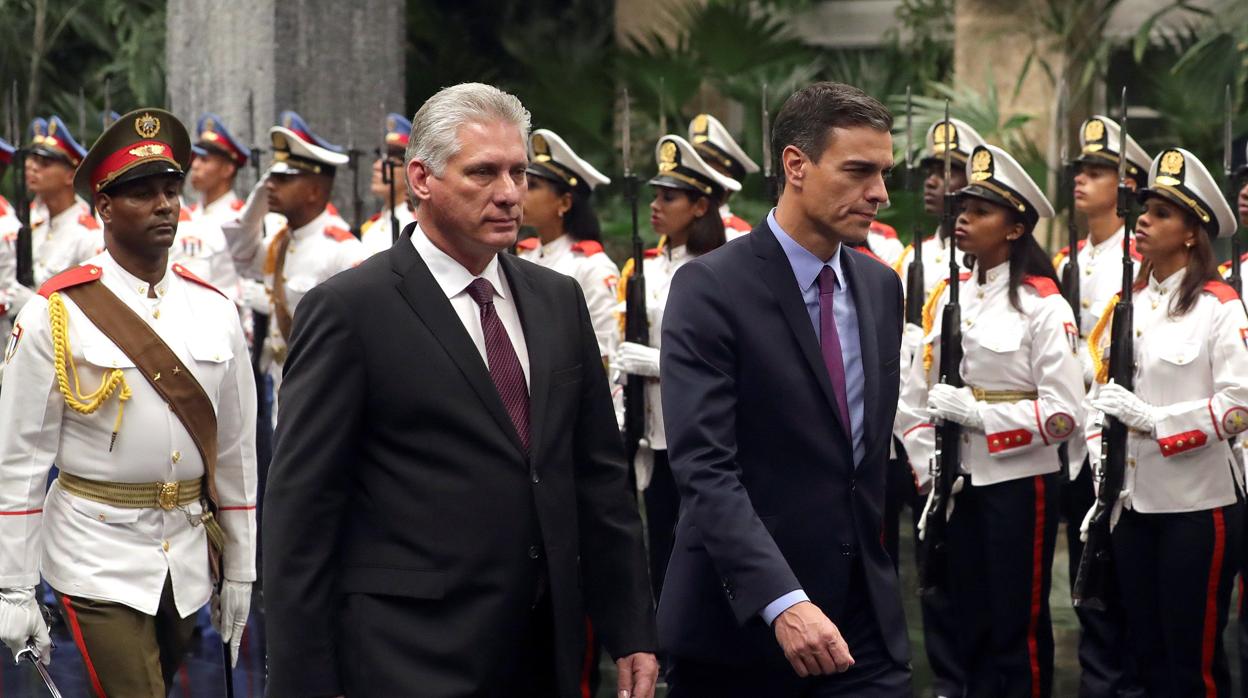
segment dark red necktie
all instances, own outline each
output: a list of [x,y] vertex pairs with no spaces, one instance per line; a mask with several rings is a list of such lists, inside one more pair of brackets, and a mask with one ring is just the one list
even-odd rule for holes
[[846,378],[839,336],[834,315],[834,295],[837,279],[835,271],[830,267],[824,265],[818,277],[820,316],[820,339],[822,356],[829,375],[842,425],[852,440],[852,434],[846,388]]
[[491,378],[526,452],[530,449],[530,429],[529,394],[523,369],[505,328],[498,315],[493,302],[494,289],[491,283],[483,278],[475,278],[465,290],[479,306],[481,323],[484,334],[488,367]]

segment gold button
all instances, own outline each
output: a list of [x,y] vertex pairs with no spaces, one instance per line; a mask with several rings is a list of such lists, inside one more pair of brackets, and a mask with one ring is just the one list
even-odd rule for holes
[[97,518],[100,522],[106,521],[106,516],[103,514],[99,514]]
[[171,455],[172,462],[176,464],[180,461],[181,457],[180,451],[174,450]]
[[164,540],[163,542],[162,540],[162,547],[163,551],[168,552],[170,548],[170,545],[168,540]]
[[1131,467],[1135,467],[1136,463],[1135,459],[1132,457],[1127,459],[1128,465]]
[[1138,337],[1142,336],[1142,331],[1137,329],[1135,333],[1136,337]]
[[1083,300],[1081,303],[1082,308],[1086,309],[1090,308],[1090,302],[1087,300]]
[[1085,268],[1084,272],[1085,276],[1090,276],[1093,272],[1094,271],[1090,268]]
[[1180,448],[1184,446],[1185,444],[1185,440],[1181,439],[1179,439],[1176,444]]
[[994,439],[992,442],[992,446],[995,447],[999,447],[1000,443],[999,439]]
[[1022,443],[1023,439],[1021,435],[1015,437],[1015,443]]
[[154,311],[153,309],[153,317],[157,319],[159,319],[160,315],[160,311],[159,309],[155,309]]

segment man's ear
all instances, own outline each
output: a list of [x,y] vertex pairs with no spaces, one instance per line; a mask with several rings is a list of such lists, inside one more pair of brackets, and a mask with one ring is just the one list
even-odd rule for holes
[[111,197],[103,192],[95,195],[94,200],[94,204],[96,212],[106,227],[111,223]]
[[782,152],[780,159],[786,184],[794,186],[800,189],[805,175],[806,164],[809,160],[800,149],[793,145],[787,145]]
[[428,200],[430,196],[429,180],[433,175],[430,169],[424,162],[416,159],[409,160],[404,168],[410,188],[418,200]]

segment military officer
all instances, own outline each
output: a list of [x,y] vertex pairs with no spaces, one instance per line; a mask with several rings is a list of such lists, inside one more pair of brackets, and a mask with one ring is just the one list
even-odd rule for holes
[[[352,235],[346,223],[328,208],[336,168],[348,164],[348,157],[341,148],[317,136],[295,112],[282,113],[281,124],[269,130],[274,162],[241,210],[239,219],[225,223],[223,227],[239,275],[265,282],[270,301],[268,311],[270,318],[266,357],[261,363],[273,379],[275,394],[278,389],[294,313],[301,298],[312,288],[340,271],[355,266],[367,255],[360,241]],[[266,240],[264,233],[264,217],[270,210],[283,216],[285,225]]]
[[[191,154],[185,127],[166,111],[153,108],[128,113],[106,130],[76,170],[75,189],[93,199],[104,225],[105,252],[47,281],[19,315],[6,352],[5,384],[0,400],[0,588],[0,639],[16,652],[32,642],[46,663],[50,656],[48,633],[33,594],[41,575],[55,589],[94,695],[164,698],[188,648],[197,610],[212,600],[216,624],[236,660],[255,578],[255,390],[235,306],[214,288],[168,258],[178,218],[180,185]],[[44,483],[54,461],[61,471],[49,489]]]
[[[743,181],[745,175],[759,172],[759,167],[736,142],[728,131],[716,117],[703,113],[695,116],[689,125],[688,138],[703,160],[720,174],[739,183]],[[731,193],[726,193],[719,209],[728,239],[733,239],[749,233],[753,227],[749,222],[733,214],[728,206]]]
[[616,287],[620,270],[602,249],[600,225],[590,197],[596,187],[611,183],[609,179],[576,154],[561,137],[548,129],[537,129],[530,136],[530,164],[527,171],[529,184],[524,203],[524,224],[536,228],[537,235],[517,242],[518,254],[523,258],[575,278],[581,286],[604,360],[612,355],[618,340]]
[[1114,350],[1108,327],[1112,324],[1113,308],[1106,309],[1088,339],[1097,377],[1088,401],[1089,454],[1098,462],[1102,417],[1111,414],[1129,428],[1123,489],[1110,521],[1117,580],[1126,613],[1128,645],[1146,695],[1230,695],[1230,676],[1222,641],[1242,534],[1243,472],[1236,466],[1230,441],[1248,428],[1248,318],[1237,294],[1218,276],[1212,241],[1236,232],[1235,215],[1205,166],[1187,150],[1171,146],[1154,158],[1141,197],[1144,209],[1135,226],[1135,240],[1143,259],[1132,299],[1135,379],[1133,391],[1108,381],[1107,360]]
[[[406,175],[403,164],[411,130],[411,121],[399,113],[391,113],[386,116],[383,126],[384,138],[384,150],[373,164],[370,185],[370,192],[385,203],[380,211],[369,218],[361,227],[361,239],[366,251],[370,255],[390,248],[395,238],[391,216],[392,209],[400,231],[415,220],[415,210],[408,198]],[[394,178],[393,184],[387,183],[383,169],[387,167],[389,162],[390,176]]]
[[967,386],[957,389],[938,380],[942,310],[949,292],[938,284],[924,309],[925,337],[901,396],[897,417],[913,469],[924,486],[935,445],[933,423],[945,419],[962,425],[961,462],[953,507],[926,515],[948,517],[949,577],[958,625],[958,646],[965,696],[1048,696],[1052,691],[1053,643],[1048,602],[1057,525],[1058,446],[1076,434],[1085,392],[1076,354],[1073,314],[1060,293],[1050,260],[1032,234],[1039,219],[1053,217],[1053,207],[1015,159],[997,147],[980,145],[973,149],[966,169],[967,186],[958,192],[962,203],[954,234],[958,249],[976,260],[961,285],[962,376]]

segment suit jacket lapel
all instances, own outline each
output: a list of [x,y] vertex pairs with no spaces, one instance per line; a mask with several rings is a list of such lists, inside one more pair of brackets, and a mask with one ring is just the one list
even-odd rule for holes
[[488,411],[522,456],[524,450],[481,355],[447,297],[410,241],[413,224],[409,226],[400,239],[390,250],[392,267],[401,278],[397,284],[398,290],[460,370]]
[[879,396],[879,358],[877,345],[876,318],[872,296],[862,279],[862,272],[856,268],[861,261],[860,256],[847,250],[841,256],[842,262],[855,303],[859,331],[860,349],[864,379],[864,426],[863,439],[868,451],[877,430],[873,416],[876,412]]
[[527,346],[530,368],[529,374],[530,410],[530,452],[535,456],[539,452],[550,385],[551,359],[552,352],[549,346],[551,339],[549,329],[555,325],[549,316],[550,308],[539,296],[529,276],[514,256],[500,253],[500,263],[507,278],[517,306]]
[[[838,418],[834,420],[837,429],[842,430],[838,408],[828,372],[823,360],[820,346],[795,277],[792,267],[765,219],[750,236],[751,243],[762,264],[762,273],[801,349],[802,354],[813,374],[830,408]],[[847,441],[852,440],[852,435],[846,434]]]

